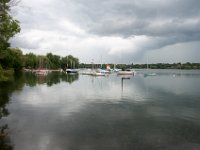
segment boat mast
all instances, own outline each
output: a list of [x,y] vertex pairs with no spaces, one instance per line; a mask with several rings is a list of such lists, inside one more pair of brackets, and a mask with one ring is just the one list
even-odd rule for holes
[[67,58],[67,69],[68,67],[68,55],[66,56]]
[[102,54],[101,56],[101,66],[100,66],[102,70]]
[[70,60],[71,64],[70,68],[73,68],[73,65],[72,62],[73,64],[72,60]]

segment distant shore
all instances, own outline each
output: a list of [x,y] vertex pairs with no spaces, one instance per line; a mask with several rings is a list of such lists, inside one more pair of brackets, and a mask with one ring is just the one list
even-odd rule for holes
[[[176,69],[193,70],[191,69],[195,70],[199,70],[200,68],[200,63],[192,63],[188,62],[186,63],[182,63],[178,62],[180,63],[163,63],[147,64],[132,64],[134,63],[130,64],[109,64],[111,68],[120,68],[118,69],[126,68],[143,69],[148,69],[146,68],[151,69]],[[98,68],[103,67],[101,68],[106,68],[106,65],[108,64],[90,64],[80,63],[79,66],[79,68]]]

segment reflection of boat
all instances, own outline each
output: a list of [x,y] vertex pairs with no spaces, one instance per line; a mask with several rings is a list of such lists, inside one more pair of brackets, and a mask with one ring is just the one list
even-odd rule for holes
[[123,71],[118,71],[117,75],[134,75],[134,71],[131,70],[131,69],[127,69]]
[[130,80],[131,76],[123,76],[121,79],[121,83],[122,91],[123,93],[124,81],[125,80]]
[[[147,76],[156,76],[158,74],[154,73],[146,73],[144,74],[145,78]],[[147,59],[147,72],[149,70],[148,61],[148,56]]]
[[90,75],[97,76],[105,76],[107,74],[99,72],[95,72]]
[[143,75],[146,77],[149,76],[156,76],[158,74],[154,73],[147,73]]
[[129,76],[122,76],[122,80],[126,79],[130,79],[131,78],[130,74]]
[[154,73],[149,73],[148,76],[156,76],[158,74]]
[[66,73],[70,74],[74,74],[78,73],[78,69],[66,69]]
[[36,70],[35,74],[38,75],[43,75],[44,76],[48,74],[48,70],[43,70],[39,69],[41,70]]

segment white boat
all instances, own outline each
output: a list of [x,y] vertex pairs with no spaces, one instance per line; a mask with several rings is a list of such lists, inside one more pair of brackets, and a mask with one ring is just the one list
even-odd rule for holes
[[114,71],[114,72],[118,72],[122,70],[120,69],[115,68]]
[[106,76],[106,74],[99,72],[95,72],[90,75],[97,76]]
[[118,71],[117,75],[134,75],[134,71],[130,70],[131,69],[127,69],[123,71]]
[[109,74],[111,72],[109,70],[99,69],[97,69],[96,72],[99,73],[105,74]]
[[74,74],[78,73],[78,69],[66,69],[66,73],[69,74]]
[[106,70],[98,69],[96,70],[94,70],[91,75],[96,76],[105,76],[108,72]]
[[117,68],[116,69],[116,64],[114,64],[114,67],[113,71],[116,72],[118,72],[122,70]]
[[96,76],[106,76],[106,73],[102,72],[101,72],[98,70],[89,70],[85,72],[80,73],[83,75],[87,75]]
[[42,59],[41,57],[39,60],[39,68],[38,69],[33,71],[36,75],[46,76],[47,75],[49,71],[47,70],[47,66],[46,64],[46,69],[43,68],[43,64]]

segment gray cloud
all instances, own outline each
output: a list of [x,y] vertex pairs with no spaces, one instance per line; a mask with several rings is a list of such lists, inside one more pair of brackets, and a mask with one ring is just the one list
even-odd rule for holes
[[[79,7],[81,14],[77,14],[82,17],[87,18],[87,21],[81,23],[87,27],[88,27],[88,31],[101,35],[116,35],[127,36],[138,35],[161,36],[178,33],[185,34],[191,31],[199,31],[200,17],[200,11],[199,7],[200,5],[200,1],[196,0],[190,0],[192,1],[184,0],[170,0],[165,2],[156,0],[127,0],[121,1],[111,0],[107,1],[89,0],[75,0],[74,5],[77,3],[83,7]],[[78,16],[75,20],[79,19]]]
[[[124,57],[131,58],[126,60],[128,62],[132,61],[132,57],[136,57],[139,62],[146,52],[152,50],[156,50],[179,43],[198,42],[200,41],[200,0],[170,0],[166,1],[156,0],[125,0],[121,1],[115,0],[54,0],[46,1],[32,0],[28,1],[22,0],[18,7],[15,9],[14,14],[21,23],[22,30],[21,34],[14,39],[12,45],[26,49],[43,49],[48,48],[53,49],[60,48],[59,54],[64,55],[70,52],[65,49],[70,49],[72,53],[77,54],[83,61],[87,61],[88,57],[98,59],[99,55],[107,52],[108,61],[112,60],[115,62],[120,59],[115,59],[115,57],[119,56],[120,52],[123,51]],[[83,58],[84,54],[91,55]]]

